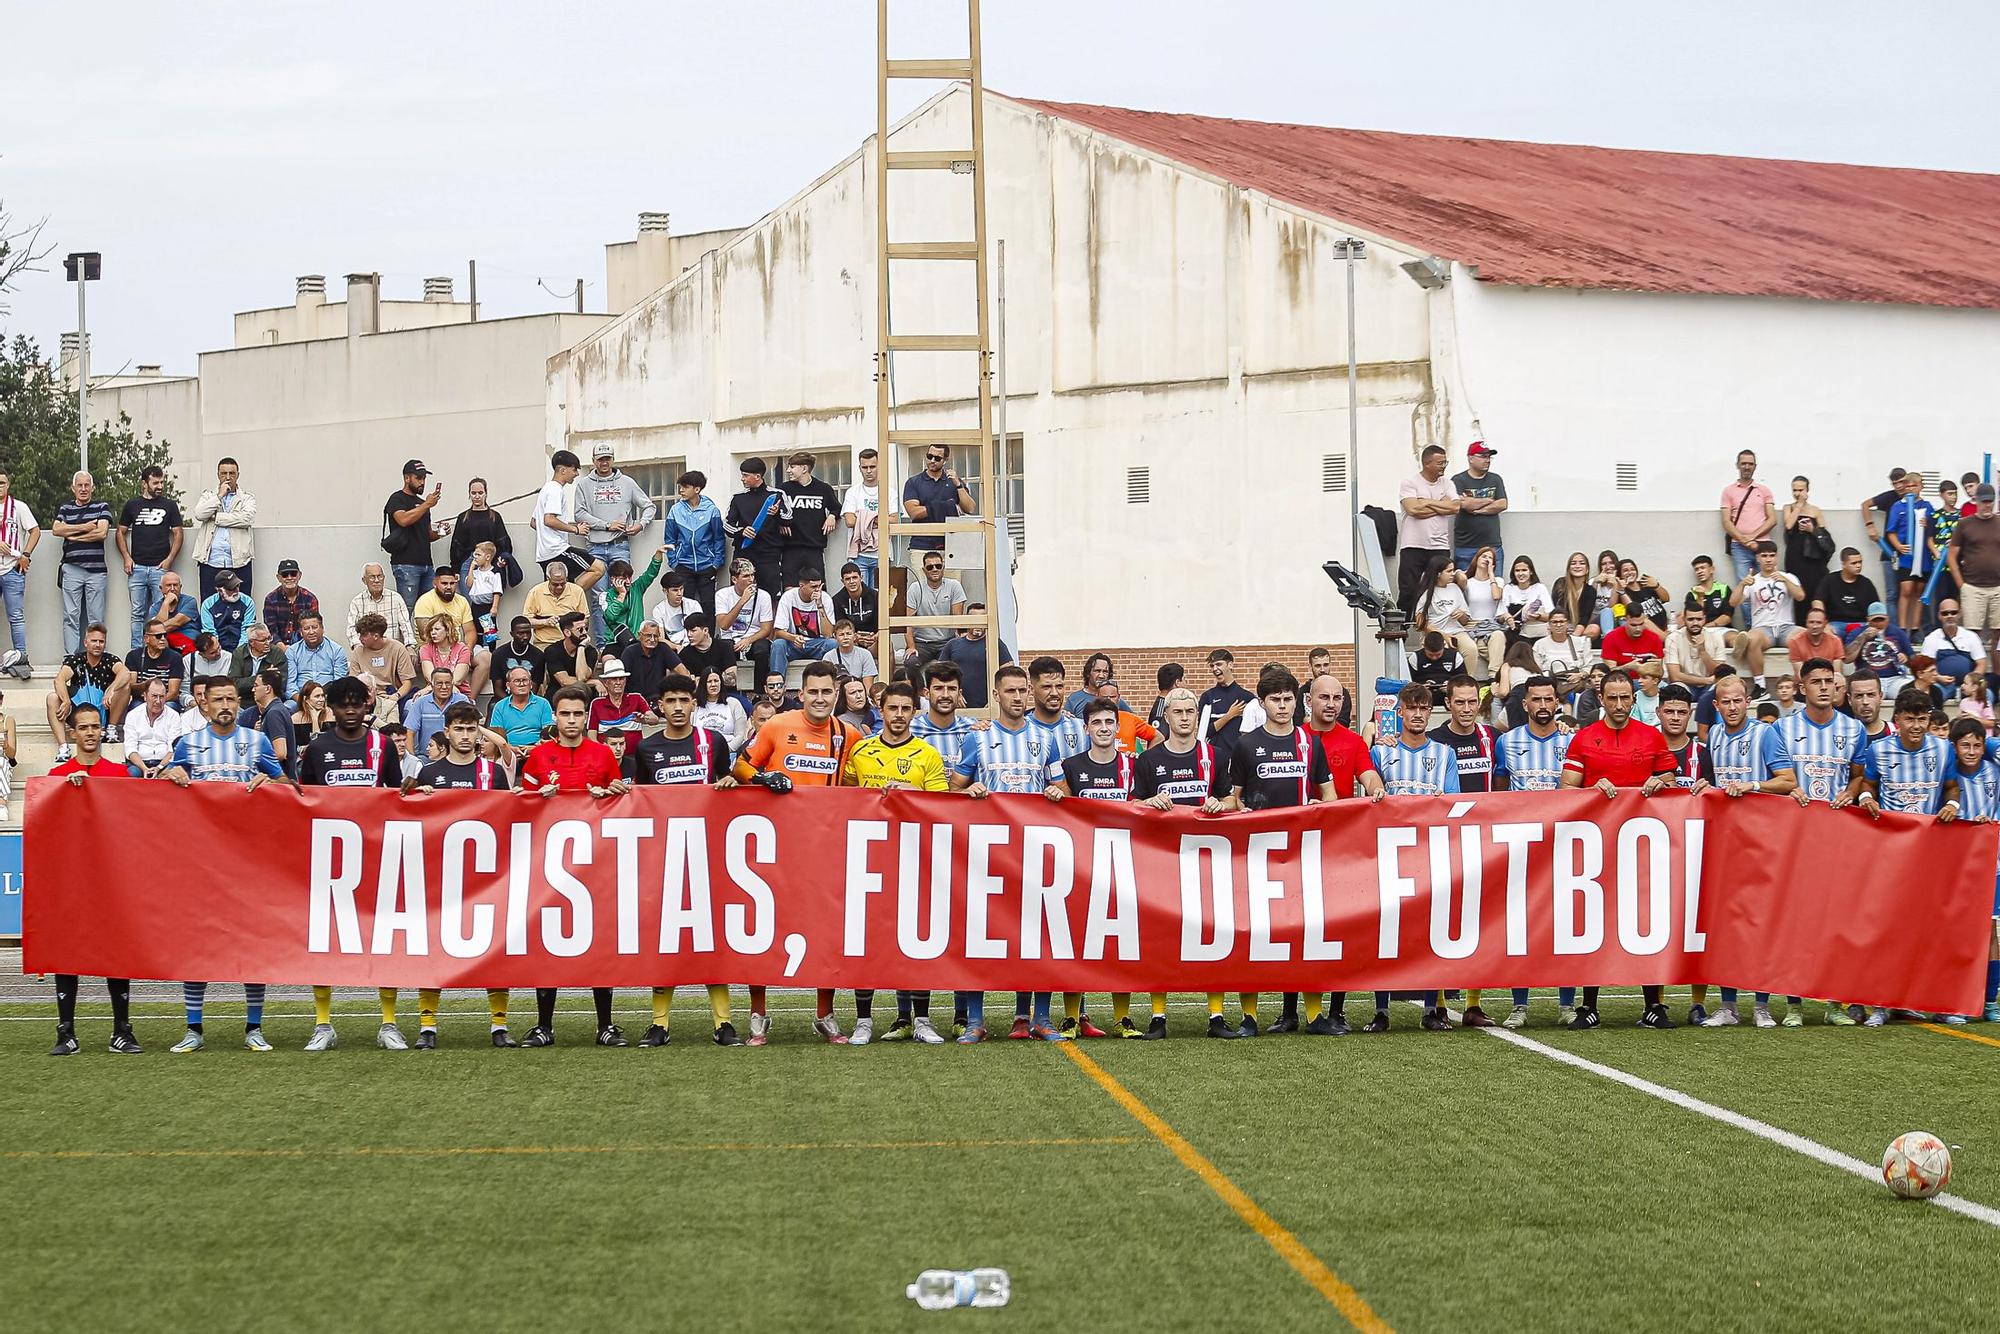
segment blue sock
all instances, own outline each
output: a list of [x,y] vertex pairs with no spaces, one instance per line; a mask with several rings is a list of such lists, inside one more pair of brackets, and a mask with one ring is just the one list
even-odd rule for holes
[[1754,992],[1756,1005],[1767,1008],[1770,1000],[1770,992]]
[[914,993],[906,990],[897,991],[897,1021],[902,1022],[909,1021],[913,1016],[913,1005]]
[[1015,1007],[1014,1014],[1016,1019],[1025,1019],[1030,1017],[1031,992],[1015,992]]
[[1989,1004],[1993,1002],[2000,997],[2000,960],[1989,961],[1987,966],[1985,998]]
[[1051,992],[1034,992],[1032,996],[1034,1019],[1036,1023],[1046,1025],[1051,1023]]
[[266,985],[245,983],[244,987],[246,1003],[246,1027],[253,1028],[261,1027]]
[[1566,1009],[1575,1007],[1577,989],[1573,987],[1560,987],[1558,997],[1560,1007]]
[[1389,1007],[1391,993],[1384,991],[1375,991],[1373,995],[1374,1010],[1379,1013],[1386,1013]]
[[1530,995],[1529,988],[1513,988],[1511,992],[1512,1004],[1516,1007],[1524,1007],[1529,1004]]
[[1442,1004],[1442,997],[1439,991],[1424,992],[1424,1004],[1427,1009],[1434,1010],[1441,1008]]
[[1729,1006],[1736,1005],[1739,993],[1737,988],[1724,986],[1720,988],[1720,997],[1722,1004]]
[[968,1027],[983,1025],[983,992],[956,992],[955,997],[955,1008],[963,1012],[966,1016]]
[[202,1027],[205,994],[207,984],[200,982],[183,982],[184,1003],[187,1027],[198,1030]]

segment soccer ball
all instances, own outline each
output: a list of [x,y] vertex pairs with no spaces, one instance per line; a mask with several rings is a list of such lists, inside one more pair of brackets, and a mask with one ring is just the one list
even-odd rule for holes
[[1928,1199],[1938,1194],[1949,1182],[1952,1165],[1949,1149],[1941,1139],[1926,1132],[1912,1131],[1899,1136],[1888,1146],[1883,1157],[1882,1174],[1885,1183],[1896,1196],[1909,1199]]

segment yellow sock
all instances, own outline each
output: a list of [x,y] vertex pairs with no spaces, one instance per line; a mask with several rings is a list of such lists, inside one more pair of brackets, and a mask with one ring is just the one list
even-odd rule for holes
[[1114,1022],[1129,1020],[1131,993],[1112,993],[1111,998],[1113,1016]]
[[1306,993],[1304,998],[1306,1019],[1309,1023],[1315,1021],[1321,1017],[1324,1005],[1324,994],[1316,992]]
[[1692,995],[1692,1003],[1705,1006],[1709,989],[1708,984],[1697,984],[1691,987]]
[[1150,995],[1151,1013],[1153,1017],[1160,1017],[1166,1015],[1167,1005],[1167,993],[1155,992]]
[[1224,1007],[1224,993],[1218,992],[1209,992],[1206,997],[1209,1013],[1212,1017],[1222,1015]]
[[315,1010],[315,1024],[320,1025],[330,1025],[332,1018],[332,987],[314,986],[313,991]]
[[1063,1005],[1066,1018],[1072,1021],[1076,1020],[1082,1015],[1084,995],[1080,993],[1064,993]]
[[377,991],[383,1023],[392,1025],[397,1022],[397,991],[392,988],[381,988]]
[[436,988],[419,989],[420,1019],[420,1028],[424,1030],[435,1030],[437,1026],[440,995],[440,990]]
[[1479,989],[1468,989],[1465,994],[1467,1008],[1477,1008],[1481,1006],[1481,999],[1483,995],[1483,991]]
[[670,1027],[670,1018],[673,996],[672,988],[656,987],[651,991],[652,1021],[654,1025],[664,1028]]
[[712,1018],[716,1027],[731,1021],[731,1003],[730,988],[725,984],[709,984],[707,989]]
[[1257,1017],[1257,1009],[1259,993],[1250,992],[1246,993],[1238,993],[1243,1013],[1248,1018],[1254,1021]]
[[487,993],[491,1026],[496,1029],[506,1028],[508,1023],[509,992],[505,989],[489,989]]

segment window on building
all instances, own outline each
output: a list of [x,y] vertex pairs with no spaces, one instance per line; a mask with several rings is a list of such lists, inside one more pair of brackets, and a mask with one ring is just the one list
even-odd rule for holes
[[[1018,557],[1025,549],[1025,526],[1023,472],[1023,435],[1010,434],[1001,441],[996,466],[1000,481],[1002,515],[1006,518],[1014,554]],[[951,445],[949,467],[967,481],[968,488],[984,513],[987,508],[979,473],[979,451],[977,445]],[[923,469],[924,446],[906,446],[901,478],[906,479]]]
[[659,506],[662,517],[678,498],[677,480],[688,468],[684,457],[618,463],[619,469],[644,491]]

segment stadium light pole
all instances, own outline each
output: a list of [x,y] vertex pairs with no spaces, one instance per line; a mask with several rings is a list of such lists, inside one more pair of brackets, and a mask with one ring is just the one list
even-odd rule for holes
[[79,425],[79,470],[88,471],[88,388],[89,366],[86,299],[87,283],[101,278],[101,254],[97,252],[73,252],[64,258],[66,278],[76,283],[78,317],[77,378]]
[[[1359,524],[1360,464],[1358,438],[1358,386],[1356,297],[1356,263],[1366,256],[1366,242],[1349,235],[1335,243],[1334,250],[1344,258],[1346,266],[1346,348],[1348,391],[1348,440],[1347,479],[1350,513],[1349,533],[1354,544],[1353,567],[1358,573],[1365,568],[1359,548],[1362,539]],[[1363,677],[1361,664],[1363,617],[1359,609],[1352,611],[1352,636],[1354,646],[1357,702],[1362,699]]]

